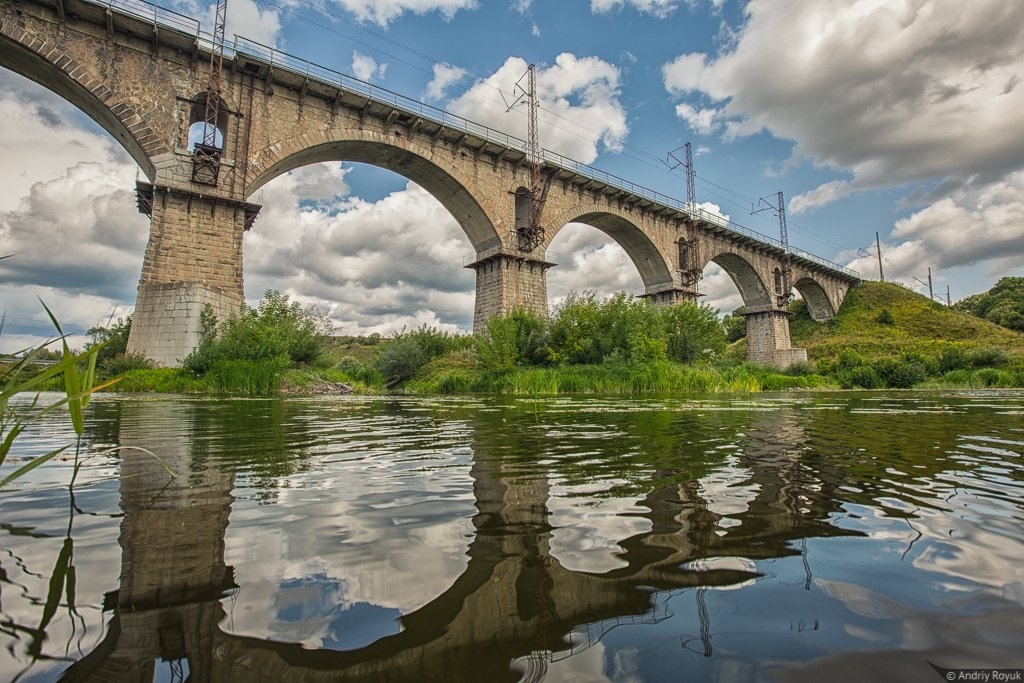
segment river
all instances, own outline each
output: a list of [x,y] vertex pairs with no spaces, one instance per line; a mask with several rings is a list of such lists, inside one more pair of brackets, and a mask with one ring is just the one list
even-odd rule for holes
[[[657,398],[411,398],[343,397],[230,400],[176,396],[100,395],[91,403],[73,488],[73,450],[0,491],[0,681],[431,681],[639,683],[698,681],[938,681],[970,667],[1019,675],[1024,661],[1024,394],[1018,392],[794,393]],[[36,424],[16,442],[19,462],[74,440],[66,415],[55,414]]]

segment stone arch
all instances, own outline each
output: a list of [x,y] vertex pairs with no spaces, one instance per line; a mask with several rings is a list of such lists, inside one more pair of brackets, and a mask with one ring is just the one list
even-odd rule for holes
[[774,299],[762,276],[748,260],[737,254],[730,252],[722,252],[707,259],[704,265],[708,262],[713,262],[723,268],[730,277],[740,293],[746,311],[771,308],[774,306]]
[[92,119],[119,142],[150,179],[155,177],[155,168],[151,158],[171,151],[164,136],[157,134],[147,121],[147,117],[131,103],[124,100],[108,87],[109,80],[96,74],[94,70],[69,54],[59,44],[33,36],[15,23],[4,21],[0,31],[0,60],[6,68],[35,82],[66,100]]
[[321,135],[320,139],[308,140],[311,136],[302,136],[264,150],[258,150],[251,155],[246,194],[250,195],[273,178],[301,166],[328,161],[346,161],[370,164],[392,171],[418,184],[439,201],[458,222],[478,253],[502,245],[497,226],[499,222],[474,195],[453,165],[443,163],[443,154],[429,155],[396,143],[394,139],[379,133],[352,130],[352,138],[339,139]]
[[807,306],[811,318],[816,321],[822,321],[834,317],[837,311],[825,289],[817,282],[809,277],[805,276],[798,279],[794,284]]
[[552,219],[548,225],[552,228],[545,240],[546,246],[569,223],[575,222],[585,224],[602,231],[623,248],[638,271],[645,288],[645,293],[652,293],[675,287],[675,279],[671,264],[655,242],[630,218],[604,205],[594,204],[574,207],[564,211]]

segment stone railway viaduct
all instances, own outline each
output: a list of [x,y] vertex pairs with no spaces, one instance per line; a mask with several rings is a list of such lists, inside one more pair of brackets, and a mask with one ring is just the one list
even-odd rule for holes
[[522,199],[531,181],[525,142],[362,82],[237,37],[225,56],[216,127],[223,139],[216,185],[195,181],[189,127],[205,120],[211,41],[193,20],[138,0],[114,0],[110,5],[84,0],[0,0],[0,65],[44,85],[87,113],[126,148],[148,179],[137,187],[140,211],[151,216],[150,234],[138,291],[129,348],[166,365],[176,365],[199,343],[201,310],[208,304],[223,319],[243,304],[242,238],[261,208],[247,199],[272,178],[303,165],[325,161],[361,162],[389,169],[419,184],[445,206],[462,227],[476,255],[467,266],[476,270],[475,332],[491,317],[520,307],[547,314],[546,249],[562,227],[571,222],[594,225],[622,246],[640,272],[645,296],[662,305],[697,299],[699,274],[710,261],[719,264],[734,280],[746,307],[749,359],[784,366],[807,357],[804,350],[791,348],[786,304],[795,288],[816,320],[831,318],[858,277],[853,272],[646,189],[545,151],[542,172],[548,187],[541,215],[545,238],[534,251],[521,251],[516,234],[529,212]]

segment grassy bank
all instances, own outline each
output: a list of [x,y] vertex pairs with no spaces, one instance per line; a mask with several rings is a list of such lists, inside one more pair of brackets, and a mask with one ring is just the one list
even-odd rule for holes
[[[239,319],[224,322],[179,369],[154,368],[143,360],[120,355],[101,367],[102,377],[120,376],[117,391],[249,395],[361,393],[454,394],[594,394],[625,395],[712,392],[751,392],[800,388],[874,389],[1024,387],[1024,336],[967,313],[948,308],[897,285],[869,282],[852,289],[836,317],[824,322],[813,321],[801,301],[791,306],[792,345],[807,349],[809,361],[781,370],[745,362],[745,340],[726,345],[723,326],[711,310],[693,305],[661,309],[621,295],[600,303],[591,297],[571,297],[550,320],[519,311],[490,321],[486,334],[475,337],[422,328],[388,337],[338,338],[323,333],[323,323],[277,293]],[[58,377],[44,388],[61,389]]]

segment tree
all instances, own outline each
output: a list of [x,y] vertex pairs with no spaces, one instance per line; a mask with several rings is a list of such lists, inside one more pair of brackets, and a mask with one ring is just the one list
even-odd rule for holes
[[705,304],[697,304],[690,301],[661,308],[661,315],[664,322],[668,357],[672,360],[683,363],[711,360],[725,351],[726,337],[725,332],[715,310]]
[[109,327],[97,326],[86,330],[92,340],[85,345],[85,351],[96,349],[97,365],[102,368],[115,358],[126,353],[133,315],[129,315],[124,318],[118,318],[116,322]]
[[732,343],[746,337],[746,325],[745,306],[740,306],[731,313],[726,315],[722,318],[722,322],[725,332],[725,338],[727,342]]
[[955,309],[967,312],[996,324],[1019,332],[1024,331],[1024,277],[1003,277],[998,280],[993,288],[984,293],[968,296],[954,304]]

